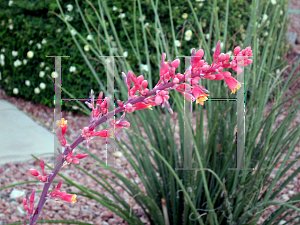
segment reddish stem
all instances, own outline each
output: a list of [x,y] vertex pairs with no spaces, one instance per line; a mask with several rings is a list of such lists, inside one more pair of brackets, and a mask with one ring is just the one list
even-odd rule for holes
[[[50,187],[55,177],[58,173],[62,166],[65,161],[64,157],[60,157],[51,174],[48,179],[48,181],[44,186],[40,199],[34,213],[33,214],[30,219],[30,225],[34,225],[37,221],[39,216],[46,201],[47,194]],[[124,105],[128,103],[134,104],[138,102],[141,102],[146,98],[152,95],[155,95],[157,90],[163,90],[170,87],[174,86],[173,80],[172,82],[167,83],[155,88],[151,91],[149,91],[146,95],[138,97],[138,98],[127,101]],[[95,121],[90,124],[89,128],[94,128],[100,124],[104,122],[115,115],[116,114],[121,112],[125,109],[118,107],[115,111],[111,111],[105,116],[103,116],[99,119]],[[80,134],[76,139],[70,146],[65,148],[63,155],[67,155],[69,151],[70,150],[74,149],[77,145],[83,141],[84,141],[84,139]],[[180,81],[180,82],[184,81],[184,77]]]

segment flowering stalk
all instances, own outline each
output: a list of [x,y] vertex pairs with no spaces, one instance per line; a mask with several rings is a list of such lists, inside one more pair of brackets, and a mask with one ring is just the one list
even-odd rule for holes
[[[66,164],[73,163],[78,165],[80,159],[87,157],[89,154],[80,154],[74,155],[74,150],[77,145],[85,140],[88,149],[90,139],[95,136],[106,137],[115,137],[120,138],[116,130],[131,126],[129,122],[124,121],[126,113],[131,113],[135,111],[147,108],[151,109],[152,106],[160,105],[162,108],[166,106],[170,113],[174,113],[173,112],[168,101],[170,90],[176,90],[183,94],[188,101],[199,103],[203,105],[209,95],[209,91],[202,86],[198,84],[200,79],[220,80],[224,79],[230,90],[234,93],[241,87],[241,83],[234,79],[228,71],[223,71],[224,68],[231,68],[238,73],[242,72],[241,66],[246,66],[252,63],[252,60],[248,59],[252,54],[251,46],[241,51],[239,46],[234,49],[235,58],[229,63],[229,55],[220,53],[220,46],[221,42],[219,41],[213,56],[214,60],[211,66],[202,59],[205,52],[201,49],[196,52],[193,48],[191,60],[192,69],[187,71],[183,74],[177,73],[175,76],[175,71],[181,61],[177,59],[172,62],[165,61],[166,53],[162,54],[160,73],[160,79],[153,90],[149,91],[147,82],[142,75],[136,77],[134,73],[130,70],[127,74],[123,73],[124,81],[128,89],[128,102],[117,101],[119,107],[113,111],[108,112],[109,102],[109,98],[103,98],[103,92],[100,93],[95,107],[94,100],[93,90],[91,90],[91,103],[85,102],[92,110],[90,122],[90,126],[82,128],[81,133],[71,145],[67,144],[66,140],[64,136],[67,128],[67,121],[63,119],[57,122],[57,137],[61,144],[65,148],[64,152],[60,154],[54,169],[50,174],[46,175],[44,171],[44,163],[41,157],[41,165],[43,177],[35,170],[31,168],[30,173],[41,181],[45,183],[41,196],[35,211],[33,212],[33,199],[30,199],[30,208],[27,204],[28,199],[23,201],[24,205],[30,216],[30,225],[35,224],[47,199],[60,199],[72,203],[76,202],[76,195],[72,195],[60,190],[62,183],[61,180],[52,192],[48,193],[50,186],[60,169]],[[95,131],[95,127],[108,120],[110,128],[100,131]],[[124,111],[118,122],[110,120],[114,115]],[[245,61],[237,60],[241,55]],[[137,91],[140,96],[136,96]],[[133,82],[133,87],[130,86]]]

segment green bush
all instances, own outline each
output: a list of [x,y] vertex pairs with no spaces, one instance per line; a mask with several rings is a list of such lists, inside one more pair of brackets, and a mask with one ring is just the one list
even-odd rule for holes
[[[60,13],[59,9],[55,0],[37,1],[15,1],[10,5],[4,1],[0,2],[1,9],[0,18],[2,28],[0,44],[6,65],[0,66],[1,77],[0,84],[9,96],[14,96],[13,89],[18,87],[18,96],[33,102],[39,102],[44,105],[53,106],[54,92],[51,74],[54,70],[54,59],[49,55],[71,56],[62,59],[62,86],[77,98],[88,98],[91,87],[98,93],[100,89],[99,84],[86,65],[68,30],[62,21],[51,12]],[[158,27],[155,23],[151,2],[150,0],[141,1],[142,12],[138,11],[140,6],[132,1],[107,1],[108,10],[122,46],[121,50],[106,13],[103,17],[110,41],[104,36],[99,38],[100,45],[98,55],[109,55],[111,50],[114,55],[122,55],[126,50],[129,54],[126,59],[131,68],[137,75],[142,74],[148,78],[151,88],[158,80],[160,59],[162,52],[167,50],[167,58],[172,60],[179,56],[190,55],[191,47],[204,48],[197,23],[189,5],[182,1],[172,2],[172,16],[176,40],[181,42],[176,52],[172,35],[172,27],[170,20],[168,1],[162,1],[158,3],[158,13],[163,31],[159,31]],[[204,34],[212,55],[216,42],[211,40],[223,40],[225,28],[226,1],[201,1],[193,4],[194,9]],[[251,11],[250,0],[246,1],[230,0],[228,20],[233,22],[228,23],[226,43],[222,44],[225,52],[233,51],[233,46],[240,45],[245,38],[246,28],[243,24],[248,24]],[[82,19],[74,1],[64,1],[61,5],[67,15],[72,18],[71,25],[86,39],[88,34],[83,25]],[[98,44],[98,37],[96,29],[98,29],[97,17],[92,8],[86,1],[78,1],[79,6],[83,9],[83,14],[89,15],[89,20],[95,23],[95,28],[87,21],[91,33],[95,39],[95,43]],[[106,78],[106,71],[101,60],[92,57],[91,50],[85,53],[89,59],[94,58],[90,62],[100,80],[105,86]],[[259,42],[265,44],[266,37],[265,35],[270,25],[267,21],[261,27],[258,34]],[[144,48],[145,44],[142,31],[141,14],[145,16],[144,20],[148,51]],[[186,30],[190,30],[194,33],[189,41],[184,39]],[[163,36],[168,46],[166,50],[161,43],[162,39],[159,32],[163,32]],[[213,8],[216,8],[220,24],[214,22],[215,18]],[[285,45],[281,42],[279,56],[283,55]],[[276,7],[271,5],[265,13],[269,15]],[[27,51],[34,51],[34,56],[30,60],[27,56]],[[18,60],[22,63],[19,67],[15,67],[14,62]],[[76,71],[70,73],[70,66],[76,66]],[[41,93],[35,95],[34,88],[39,88]],[[71,98],[66,93],[62,92],[62,98]],[[10,52],[18,50],[18,55],[14,57]],[[70,3],[73,7],[72,12],[66,9]],[[98,0],[92,0],[92,4],[98,6]],[[142,64],[148,65],[148,71],[142,68]],[[45,89],[40,89],[41,82],[46,85]],[[260,4],[270,4],[269,1],[260,1]],[[39,76],[41,71],[46,72],[44,77]],[[79,45],[83,47],[86,44],[79,40]],[[183,65],[181,65],[178,71],[183,72]],[[30,86],[25,85],[26,80],[30,81]],[[74,105],[75,103],[69,102],[63,105]],[[121,13],[125,13],[125,17],[121,19]],[[99,23],[101,35],[103,30]],[[22,62],[27,59],[27,65]],[[64,110],[71,110],[67,106]],[[128,41],[126,34],[132,42]],[[187,17],[182,17],[185,12]],[[14,29],[9,29],[12,24]],[[42,44],[43,39],[47,43]],[[92,41],[88,41],[92,46]],[[45,64],[41,68],[41,63]]]

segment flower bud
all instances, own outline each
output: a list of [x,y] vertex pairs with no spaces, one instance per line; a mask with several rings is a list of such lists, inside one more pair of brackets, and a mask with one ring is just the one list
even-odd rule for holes
[[97,104],[101,104],[102,103],[103,93],[104,92],[100,92],[98,97],[96,105]]
[[142,83],[144,79],[143,75],[141,75],[137,77],[138,82],[141,83]]
[[30,201],[31,205],[34,201],[35,193],[35,189],[33,189],[31,194]]
[[30,174],[34,176],[38,176],[40,174],[34,169],[30,169]]
[[214,80],[223,80],[224,78],[225,77],[221,74],[214,74],[215,77]]
[[229,60],[230,59],[230,55],[228,54],[226,54],[226,60],[225,61]]
[[141,85],[143,88],[147,88],[148,84],[148,81],[147,80],[143,80],[141,84]]
[[58,191],[60,189],[63,182],[63,180],[61,179],[58,184],[56,188]]
[[203,66],[205,61],[204,60],[200,60],[197,66],[199,67]]
[[176,76],[173,80],[174,85],[175,84],[178,84],[179,82],[179,80]]
[[81,159],[86,157],[90,155],[88,154],[77,154],[76,157],[77,159]]
[[236,71],[239,75],[241,72],[242,74],[243,70],[241,67],[237,66]]
[[41,158],[40,161],[41,168],[44,176],[45,176],[44,167],[45,169],[45,164],[43,158]]
[[165,75],[164,73],[164,77],[167,81],[168,80],[170,79],[170,75],[168,71]]
[[163,102],[163,98],[159,95],[157,95],[155,99],[156,106],[157,105],[158,105],[162,103]]
[[72,159],[72,163],[77,164],[79,164],[79,160],[77,159]]
[[226,72],[223,72],[223,76],[226,77],[230,77],[231,75],[232,74],[228,71],[224,71]]
[[197,64],[202,58],[204,54],[204,53],[203,49],[201,49],[197,51],[195,55],[195,59],[194,63]]
[[218,58],[220,62],[222,62],[226,60],[226,55],[223,53],[222,52],[219,56],[219,58]]
[[45,176],[43,177],[42,177],[41,181],[44,182],[46,182],[47,181],[47,177]]
[[180,80],[185,76],[183,74],[177,73],[176,77]]
[[236,47],[235,47],[234,51],[234,55],[237,55],[240,51],[240,47],[238,46]]
[[253,61],[254,60],[248,59],[247,60],[247,65],[251,64]]
[[197,85],[199,81],[198,79],[192,79],[192,85]]
[[232,61],[230,64],[231,68],[233,68],[237,66],[237,65],[236,61]]
[[118,105],[119,107],[123,107],[123,102],[121,100],[117,100]]
[[210,68],[210,66],[206,65],[205,64],[202,68],[203,73],[204,72],[207,72]]
[[216,49],[213,55],[214,59],[217,59],[220,53],[221,43],[220,39],[217,44]]
[[180,61],[181,60],[178,59],[174,60],[171,64],[175,69],[179,66],[180,62]]

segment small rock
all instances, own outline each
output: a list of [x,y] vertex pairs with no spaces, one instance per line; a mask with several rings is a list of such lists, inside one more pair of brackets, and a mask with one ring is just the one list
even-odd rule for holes
[[113,213],[110,211],[104,211],[101,216],[103,220],[108,220],[108,219],[113,217]]
[[90,206],[83,206],[82,205],[81,210],[84,215],[91,215],[92,213],[92,212],[89,207]]
[[141,222],[143,223],[147,223],[147,221],[144,217],[140,217]]
[[120,192],[124,191],[123,190],[120,186],[118,186],[114,189],[120,194]]
[[13,199],[20,198],[18,197],[25,196],[26,192],[25,191],[21,191],[16,189],[12,189],[14,190],[10,193],[10,198]]
[[300,37],[297,37],[296,42],[295,42],[298,46],[300,43]]
[[114,154],[117,158],[121,158],[123,155],[124,154],[120,151],[115,152]]
[[291,190],[287,192],[291,195],[294,195],[294,191]]
[[26,214],[25,213],[21,207],[19,205],[17,208],[18,212],[22,215]]
[[294,188],[294,185],[290,184],[288,184],[287,187],[290,188]]
[[109,225],[109,223],[105,221],[102,221],[102,225]]
[[282,199],[287,201],[288,200],[290,199],[287,194],[283,194],[282,197]]
[[281,220],[279,224],[282,225],[286,223],[286,221],[285,220]]
[[118,224],[118,220],[114,218],[110,218],[108,221],[108,224]]
[[295,32],[288,32],[286,36],[287,38],[288,44],[293,45],[296,43],[297,37],[297,33]]

